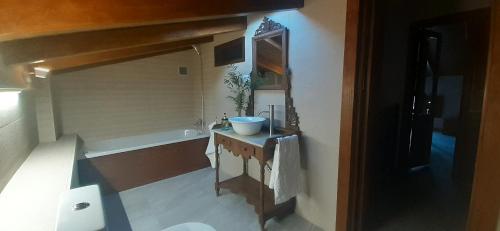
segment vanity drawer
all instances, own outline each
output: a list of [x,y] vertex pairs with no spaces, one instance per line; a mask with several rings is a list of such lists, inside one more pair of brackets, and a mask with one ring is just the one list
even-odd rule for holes
[[241,142],[237,142],[236,145],[232,145],[236,147],[233,147],[237,153],[247,158],[248,158],[254,155],[255,148],[251,145]]
[[222,144],[226,149],[231,150],[232,148],[232,139],[229,138],[221,135],[217,135],[216,137],[217,141],[217,143]]

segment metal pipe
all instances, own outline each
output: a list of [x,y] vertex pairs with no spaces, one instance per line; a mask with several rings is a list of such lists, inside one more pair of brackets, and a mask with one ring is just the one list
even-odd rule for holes
[[269,120],[270,118],[269,127],[269,135],[272,136],[273,136],[274,132],[274,106],[275,105],[271,104],[269,106]]
[[204,82],[203,63],[203,59],[199,50],[197,46],[193,44],[192,47],[193,49],[199,57],[200,62],[200,66],[201,92],[201,116],[202,124],[201,126],[202,130],[205,130],[205,110],[204,93],[205,95],[204,88]]

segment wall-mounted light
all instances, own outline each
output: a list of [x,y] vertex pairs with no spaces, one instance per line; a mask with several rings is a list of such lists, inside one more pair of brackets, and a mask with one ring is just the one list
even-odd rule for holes
[[7,110],[17,106],[18,105],[19,97],[20,92],[21,94],[22,89],[17,89],[13,88],[9,89],[5,88],[0,88],[0,110]]
[[34,69],[35,73],[35,77],[42,78],[46,78],[49,73],[50,73],[50,69],[42,67],[35,67]]

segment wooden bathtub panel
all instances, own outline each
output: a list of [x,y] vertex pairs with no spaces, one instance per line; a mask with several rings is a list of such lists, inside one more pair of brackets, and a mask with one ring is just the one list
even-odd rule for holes
[[79,165],[80,181],[82,185],[99,183],[103,191],[107,193],[121,191],[140,186],[200,169],[210,166],[210,162],[204,154],[208,143],[208,138],[199,139],[138,150],[82,160],[79,161]]

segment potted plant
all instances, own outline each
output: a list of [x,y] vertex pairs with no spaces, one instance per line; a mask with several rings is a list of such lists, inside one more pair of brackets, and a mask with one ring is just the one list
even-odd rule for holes
[[253,88],[252,80],[249,75],[244,75],[238,71],[238,67],[232,64],[228,66],[229,71],[225,75],[224,83],[228,88],[232,94],[226,97],[233,102],[235,111],[240,117],[243,111],[248,103],[248,95]]

